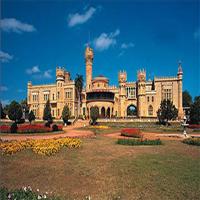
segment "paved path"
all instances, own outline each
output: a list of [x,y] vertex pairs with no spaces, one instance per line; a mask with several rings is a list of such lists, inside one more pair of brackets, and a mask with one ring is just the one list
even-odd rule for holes
[[4,141],[17,140],[38,139],[45,139],[62,138],[69,137],[73,138],[77,138],[90,137],[94,136],[94,134],[92,131],[86,130],[75,130],[78,128],[86,126],[89,124],[89,121],[85,121],[79,120],[75,123],[75,125],[71,125],[69,126],[63,127],[64,133],[54,134],[56,133],[50,133],[46,135],[19,135],[14,135],[10,134],[8,135],[0,136],[0,139]]

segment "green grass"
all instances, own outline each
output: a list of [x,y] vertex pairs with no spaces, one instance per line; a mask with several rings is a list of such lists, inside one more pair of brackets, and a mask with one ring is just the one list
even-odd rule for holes
[[11,156],[0,155],[0,170],[1,174],[0,187],[4,186],[10,189],[18,188],[30,185],[34,191],[39,188],[42,193],[47,191],[53,195],[60,197],[64,200],[82,200],[89,196],[93,199],[98,200],[107,200],[121,199],[129,200],[140,199],[151,199],[158,200],[179,199],[183,200],[194,199],[198,199],[200,194],[199,188],[200,178],[200,162],[199,158],[200,152],[200,148],[192,145],[186,145],[178,141],[166,141],[165,145],[149,146],[128,146],[115,144],[115,139],[99,136],[95,138],[84,139],[81,149],[63,149],[57,154],[50,157],[46,157],[35,154],[28,150],[23,151]]

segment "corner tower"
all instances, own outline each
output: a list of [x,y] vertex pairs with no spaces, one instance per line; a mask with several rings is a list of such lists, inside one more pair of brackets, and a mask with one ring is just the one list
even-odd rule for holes
[[137,77],[138,81],[137,79],[138,95],[138,117],[141,117],[146,116],[146,71],[144,70],[139,70],[137,74]]
[[177,77],[178,81],[178,117],[179,119],[183,119],[184,114],[183,110],[182,99],[182,84],[183,74],[182,65],[180,61],[179,60],[178,69]]
[[88,91],[92,89],[92,67],[94,54],[93,53],[93,49],[88,46],[87,46],[85,51],[85,55],[86,71],[86,91]]

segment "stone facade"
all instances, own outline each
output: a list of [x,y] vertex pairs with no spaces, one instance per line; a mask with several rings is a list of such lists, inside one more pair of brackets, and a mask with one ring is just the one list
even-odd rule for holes
[[[83,90],[82,95],[82,101],[80,111],[81,115],[90,116],[90,111],[91,107],[96,106],[99,108],[99,115],[104,118],[107,117],[134,117],[145,118],[143,117],[154,118],[157,116],[157,111],[163,99],[170,99],[178,110],[178,117],[183,118],[182,97],[182,85],[183,71],[180,63],[179,63],[177,76],[173,77],[156,77],[152,80],[146,80],[146,70],[139,70],[137,73],[137,81],[133,82],[127,82],[127,73],[124,71],[120,71],[118,75],[118,86],[109,86],[109,79],[101,75],[93,78],[92,73],[93,69],[93,60],[94,56],[93,49],[87,46],[85,52],[86,74],[86,86]],[[33,110],[37,118],[42,118],[44,106],[48,98],[49,99],[52,107],[52,115],[57,119],[61,118],[62,109],[66,103],[71,111],[71,115],[77,116],[77,111],[78,105],[75,87],[75,82],[70,77],[70,73],[65,71],[63,68],[58,67],[56,70],[56,83],[48,85],[39,85],[33,86],[30,81],[28,84],[28,104],[31,110]]]

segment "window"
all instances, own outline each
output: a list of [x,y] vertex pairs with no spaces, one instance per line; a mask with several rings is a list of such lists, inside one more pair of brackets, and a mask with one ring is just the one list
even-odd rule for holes
[[60,114],[60,110],[58,108],[57,112],[57,116],[61,115]]
[[149,95],[147,98],[147,102],[149,102]]
[[162,94],[162,100],[164,100],[164,99],[172,101],[172,89],[163,89]]
[[154,102],[154,97],[152,95],[152,102]]
[[84,106],[83,109],[83,115],[85,115],[86,108]]
[[151,116],[153,115],[153,108],[151,104],[148,108],[148,115]]
[[47,101],[49,98],[49,94],[44,94],[44,101]]
[[54,100],[54,93],[52,99]]
[[57,99],[61,98],[60,97],[60,92],[57,92]]

